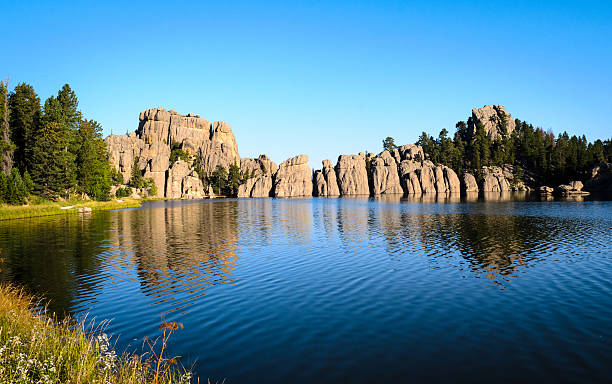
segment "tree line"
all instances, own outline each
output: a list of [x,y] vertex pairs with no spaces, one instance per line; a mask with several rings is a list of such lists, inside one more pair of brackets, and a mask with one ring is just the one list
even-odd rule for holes
[[[585,136],[569,136],[566,131],[555,136],[551,131],[547,131],[515,118],[515,129],[510,133],[506,132],[505,124],[499,127],[501,135],[493,140],[486,132],[482,124],[472,122],[471,117],[466,121],[461,121],[456,124],[456,131],[451,138],[447,129],[442,129],[436,139],[423,131],[416,144],[421,146],[432,162],[449,166],[458,173],[471,172],[477,175],[482,166],[501,166],[505,164],[512,164],[518,177],[522,178],[524,171],[534,178],[536,182],[555,185],[573,180],[581,180],[590,176],[591,169],[599,162],[612,162],[612,143],[610,139],[588,142]],[[388,149],[394,147],[393,139],[389,137],[383,140],[383,148]]]
[[112,181],[112,174],[106,144],[102,138],[102,128],[96,121],[86,119],[78,108],[78,98],[67,83],[55,95],[48,98],[41,105],[41,100],[31,85],[24,83],[17,84],[12,92],[8,92],[8,82],[0,81],[0,158],[1,162],[0,183],[0,198],[3,202],[13,204],[23,204],[31,194],[50,199],[67,198],[75,194],[85,194],[96,200],[109,200]]

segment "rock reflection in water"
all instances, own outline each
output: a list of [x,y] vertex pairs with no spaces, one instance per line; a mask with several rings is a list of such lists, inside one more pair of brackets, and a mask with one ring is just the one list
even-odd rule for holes
[[160,207],[141,210],[130,210],[119,212],[113,218],[112,226],[118,229],[111,241],[119,246],[113,257],[133,259],[144,294],[156,299],[155,304],[164,303],[167,312],[183,309],[204,293],[206,289],[212,285],[235,282],[230,271],[236,267],[236,252],[238,239],[237,212],[237,201],[220,201],[214,202],[183,204],[175,202],[160,203]]

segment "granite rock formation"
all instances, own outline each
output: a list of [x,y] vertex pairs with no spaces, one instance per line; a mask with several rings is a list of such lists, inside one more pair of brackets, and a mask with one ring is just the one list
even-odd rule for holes
[[299,155],[289,159],[280,164],[274,179],[274,196],[279,197],[295,197],[312,196],[313,188],[312,177],[311,170],[307,163],[309,158],[305,155]]
[[195,114],[181,115],[173,110],[167,111],[161,107],[141,111],[139,118],[139,125],[136,131],[126,135],[111,135],[106,138],[111,164],[121,173],[126,181],[130,178],[134,160],[138,158],[138,165],[143,176],[152,178],[157,186],[158,196],[172,198],[194,198],[205,195],[202,187],[193,179],[184,181],[185,177],[198,178],[193,172],[193,164],[170,164],[171,149],[179,148],[191,155],[193,160],[197,157],[203,170],[209,174],[219,166],[229,168],[230,164],[238,164],[240,160],[237,144],[233,132],[227,123],[219,121],[213,123]]
[[403,194],[404,192],[400,183],[397,166],[397,162],[390,152],[385,150],[371,161],[372,185],[372,192],[374,195],[387,194]]
[[366,168],[366,157],[364,153],[361,153],[357,155],[340,155],[335,168],[340,195],[344,196],[369,195],[370,193]]
[[482,125],[487,135],[493,140],[503,136],[511,134],[515,128],[515,122],[511,115],[507,113],[505,107],[500,105],[494,105],[492,106],[486,105],[481,108],[476,108],[472,110],[472,115],[468,122],[472,135],[476,132],[478,125]]

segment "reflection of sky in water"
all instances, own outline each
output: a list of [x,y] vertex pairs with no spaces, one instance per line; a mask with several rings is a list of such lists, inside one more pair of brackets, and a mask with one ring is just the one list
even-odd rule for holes
[[[438,369],[428,358],[448,359],[448,353],[457,353],[456,364],[481,352],[480,338],[489,337],[506,344],[516,337],[532,337],[528,345],[508,347],[515,353],[531,353],[539,348],[576,348],[582,341],[576,329],[610,337],[610,326],[602,328],[601,319],[610,319],[611,206],[609,202],[534,202],[485,197],[484,201],[459,203],[453,196],[430,196],[414,198],[384,197],[373,199],[261,199],[146,203],[144,209],[105,212],[83,217],[55,217],[0,223],[1,279],[23,283],[50,299],[52,310],[113,319],[110,330],[121,335],[119,346],[136,345],[142,336],[154,334],[161,315],[187,324],[175,347],[189,359],[203,361],[198,368],[212,376],[226,376],[250,382],[261,372],[276,372],[272,381],[294,380],[299,369],[303,380],[328,381],[373,378],[381,366],[390,378],[409,377],[410,370]],[[611,349],[596,343],[582,354],[592,362],[582,366],[595,371],[606,361],[596,357]],[[505,353],[494,347],[490,359],[478,363],[485,372],[491,364]],[[522,321],[507,334],[498,334],[499,327],[509,326],[511,321]],[[555,328],[550,336],[536,336],[538,327]],[[422,354],[417,357],[403,347],[420,345]],[[556,363],[536,356],[543,367],[556,368]],[[468,373],[469,363],[464,372],[454,364],[449,373]],[[462,357],[452,343],[468,349]],[[538,378],[536,364],[528,373]],[[572,310],[585,315],[577,318],[569,315]],[[270,366],[268,358],[285,364]],[[312,366],[302,367],[304,359],[310,359]],[[518,315],[529,309],[528,319]]]

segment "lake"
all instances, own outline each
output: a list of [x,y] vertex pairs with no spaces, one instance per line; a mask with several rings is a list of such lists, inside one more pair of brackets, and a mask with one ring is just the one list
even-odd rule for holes
[[185,328],[172,336],[169,352],[188,366],[193,365],[202,382],[227,379],[227,383],[280,382],[316,383],[337,382],[608,382],[612,381],[612,201],[531,201],[527,198],[463,200],[433,197],[422,199],[381,198],[233,199],[146,202],[138,209],[0,222],[0,280],[19,283],[50,300],[49,308],[58,313],[112,320],[106,330],[115,337],[118,351],[140,349],[144,336],[157,336],[161,318],[183,322]]

